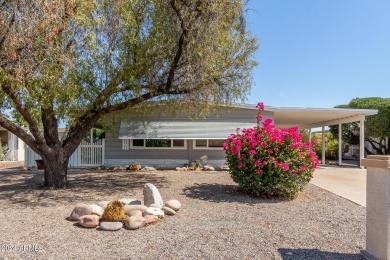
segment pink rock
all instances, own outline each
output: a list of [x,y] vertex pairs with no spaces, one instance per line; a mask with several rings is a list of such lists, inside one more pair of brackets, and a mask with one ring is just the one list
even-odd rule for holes
[[79,217],[78,221],[79,225],[80,225],[84,227],[90,228],[94,228],[98,226],[99,224],[99,216],[95,215],[84,215],[80,217]]
[[152,224],[158,222],[159,220],[158,216],[152,215],[147,215],[143,217],[146,221],[145,224]]
[[129,215],[131,211],[136,210],[141,210],[139,211],[143,212],[148,208],[144,205],[125,205],[124,208],[125,214],[128,215]]
[[165,205],[165,206],[170,208],[176,211],[178,211],[181,207],[181,203],[177,200],[170,200],[166,202]]

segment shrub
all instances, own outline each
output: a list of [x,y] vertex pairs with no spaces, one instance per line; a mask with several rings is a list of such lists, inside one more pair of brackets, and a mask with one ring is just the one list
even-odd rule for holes
[[121,221],[127,219],[127,217],[125,214],[123,206],[121,202],[116,200],[114,201],[109,202],[102,216],[102,221],[106,221],[111,222]]
[[142,169],[142,168],[141,164],[137,162],[132,162],[134,163],[129,164],[127,168],[125,169],[129,170],[138,171]]
[[232,134],[224,144],[224,149],[229,167],[229,172],[233,180],[246,192],[256,196],[267,197],[276,197],[292,199],[308,184],[313,175],[314,169],[319,163],[317,155],[312,151],[310,142],[302,142],[302,136],[298,131],[297,127],[287,129],[281,128],[276,128],[273,124],[271,119],[262,120],[261,111],[264,110],[264,105],[260,102],[257,106],[258,110],[257,119],[257,126],[242,130],[241,134],[237,128],[237,134]]

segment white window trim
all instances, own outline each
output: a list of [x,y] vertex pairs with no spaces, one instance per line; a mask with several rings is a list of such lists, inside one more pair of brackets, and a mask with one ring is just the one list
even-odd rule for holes
[[[225,140],[223,139],[194,139],[193,142],[193,150],[223,150],[223,147],[209,147],[209,140]],[[207,146],[205,147],[196,147],[196,140],[207,140]]]
[[142,139],[144,140],[144,146],[133,146],[133,139],[130,139],[130,149],[137,149],[154,150],[173,150],[178,149],[183,150],[187,149],[187,140],[184,140],[184,146],[182,147],[177,147],[179,146],[174,147],[173,144],[173,140],[181,140],[179,139],[168,139],[171,140],[171,147],[147,147],[145,146],[146,142],[145,141],[147,139]]
[[129,150],[130,146],[130,140],[128,139],[122,139],[122,150]]

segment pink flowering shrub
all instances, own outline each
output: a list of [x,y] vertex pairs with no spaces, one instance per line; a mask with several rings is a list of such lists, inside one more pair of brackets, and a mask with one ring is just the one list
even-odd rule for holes
[[302,136],[298,131],[297,127],[285,129],[281,128],[276,128],[273,124],[271,119],[262,120],[260,113],[264,108],[263,102],[257,105],[258,110],[257,119],[257,126],[249,129],[245,129],[240,133],[232,134],[224,144],[224,149],[232,178],[244,191],[253,195],[265,197],[271,197],[294,198],[309,182],[313,175],[314,170],[319,162],[316,153],[312,151],[310,142],[302,142]]

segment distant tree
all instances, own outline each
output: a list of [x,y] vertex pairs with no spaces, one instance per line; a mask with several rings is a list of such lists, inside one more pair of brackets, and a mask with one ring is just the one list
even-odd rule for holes
[[[390,98],[370,97],[372,98],[356,98],[351,100],[349,104],[336,106],[338,108],[346,108],[369,109],[378,109],[378,115],[367,116],[365,124],[365,141],[369,142],[377,154],[390,154]],[[359,144],[359,137],[360,135],[358,122],[342,124],[342,141],[349,144]],[[338,126],[331,126],[330,130],[335,137],[338,138]],[[368,155],[372,152],[365,147],[365,150]]]
[[[234,101],[242,101],[250,90],[252,69],[256,64],[252,57],[257,46],[256,41],[245,28],[244,9],[247,1],[241,0],[100,0],[15,0],[0,0],[0,125],[20,138],[44,160],[45,187],[64,187],[67,183],[67,170],[69,158],[87,133],[103,116],[129,108],[128,114],[138,109],[152,109],[152,106],[144,105],[145,101],[159,101],[169,103],[171,107],[199,114],[205,113],[210,105],[230,104]],[[57,127],[61,121],[66,122],[68,126],[63,140],[59,140]],[[15,122],[23,122],[28,131]]]

